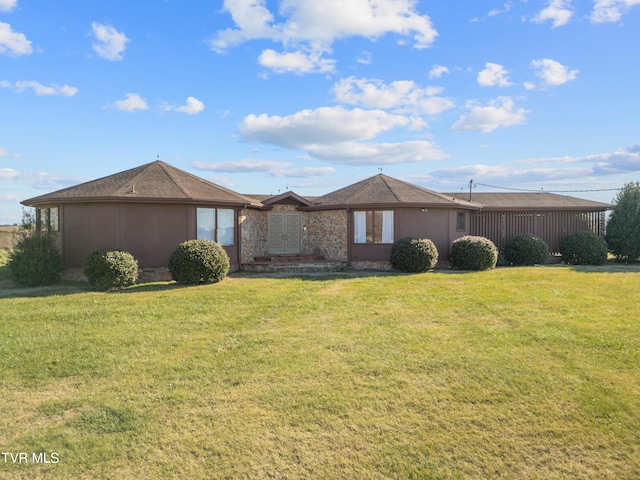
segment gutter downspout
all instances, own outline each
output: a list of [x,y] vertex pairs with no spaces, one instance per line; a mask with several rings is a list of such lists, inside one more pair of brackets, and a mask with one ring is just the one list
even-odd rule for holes
[[[241,230],[242,226],[240,220],[242,207],[237,209],[236,210],[236,218],[235,220],[237,225],[236,234],[235,232],[236,237],[235,241],[237,246],[236,251],[237,263],[238,267],[238,271],[242,271],[241,256],[241,251],[242,247],[241,240]],[[244,208],[246,209],[246,205]]]
[[346,209],[347,217],[347,268],[352,268],[352,249],[353,227],[352,216],[350,213],[350,209],[347,205]]

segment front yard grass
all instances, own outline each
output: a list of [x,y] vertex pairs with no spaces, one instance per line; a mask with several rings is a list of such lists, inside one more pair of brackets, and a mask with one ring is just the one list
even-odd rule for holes
[[[118,293],[93,293],[80,284],[67,284],[27,295],[19,292],[0,299],[0,451],[28,453],[28,462],[12,463],[12,457],[0,454],[0,478],[96,478],[107,479],[210,478],[445,479],[488,478],[541,479],[615,479],[640,477],[640,301],[640,270],[618,268],[529,267],[470,273],[433,272],[424,274],[348,277],[265,278],[235,275],[218,284],[196,287],[156,284],[137,286]],[[56,463],[34,463],[32,453],[55,454]]]

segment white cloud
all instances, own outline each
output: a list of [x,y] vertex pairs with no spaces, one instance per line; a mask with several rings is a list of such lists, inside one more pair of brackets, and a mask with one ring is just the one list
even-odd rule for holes
[[362,165],[386,165],[404,163],[413,163],[429,161],[442,160],[449,157],[430,142],[426,141],[410,141],[399,143],[378,143],[346,142],[330,145],[316,145],[308,149],[309,154],[313,157],[335,164]]
[[17,0],[0,0],[0,12],[10,12],[17,4]]
[[10,56],[30,55],[33,51],[31,41],[27,40],[25,34],[14,32],[9,23],[0,22],[0,54],[6,54]]
[[549,0],[548,7],[539,12],[532,20],[537,23],[542,23],[546,21],[552,21],[552,27],[554,28],[565,25],[569,22],[574,12],[570,9],[571,5],[571,0]]
[[446,158],[445,154],[428,141],[412,141],[400,143],[385,143],[365,142],[396,127],[412,128],[417,124],[422,127],[425,123],[419,119],[389,114],[381,110],[364,110],[356,108],[351,110],[338,106],[333,108],[326,107],[313,110],[305,110],[285,117],[261,115],[250,115],[244,118],[239,127],[240,134],[244,140],[262,142],[290,149],[298,149],[306,151],[310,157],[333,163],[361,165],[372,165],[426,161]]
[[260,160],[246,159],[244,160],[229,162],[218,162],[208,163],[196,162],[191,165],[200,170],[230,173],[252,173],[261,172],[276,177],[288,177],[305,178],[323,176],[336,172],[334,167],[314,167],[290,168],[294,165],[290,162],[286,162],[267,160]]
[[115,107],[119,110],[127,111],[144,110],[148,109],[148,103],[137,94],[133,93],[127,93],[124,100],[120,100],[115,102]]
[[14,201],[20,201],[21,199],[18,195],[8,194],[4,194],[0,195],[0,200],[5,201],[13,202]]
[[[310,72],[323,72],[334,65],[328,59],[322,59],[322,54],[331,51],[331,46],[336,40],[356,36],[374,39],[391,33],[412,38],[414,48],[420,49],[429,47],[438,35],[428,15],[421,15],[416,10],[417,0],[351,0],[347,2],[340,0],[284,0],[279,3],[278,16],[283,22],[276,22],[274,14],[268,9],[266,0],[224,0],[224,10],[231,14],[236,27],[218,31],[210,43],[211,50],[224,54],[229,48],[251,40],[271,40],[282,44],[286,50],[279,54],[272,50],[265,51],[261,56],[261,64],[281,72],[305,73]],[[309,60],[313,66],[308,65]]]
[[13,169],[9,168],[0,168],[0,179],[5,180],[11,180],[15,179],[20,178],[22,174],[19,172]]
[[530,65],[537,70],[536,75],[543,80],[544,86],[558,86],[571,81],[574,80],[579,72],[578,70],[569,70],[567,67],[556,61],[551,59],[542,59],[538,60],[533,60]]
[[593,154],[575,157],[569,156],[561,157],[541,158],[522,160],[514,162],[518,164],[531,165],[540,165],[551,164],[555,166],[571,164],[582,164],[589,165],[591,169],[590,173],[605,174],[636,173],[640,173],[640,144],[636,144],[631,147],[619,149],[610,153],[605,153]]
[[401,80],[392,82],[388,85],[377,79],[358,79],[352,76],[339,81],[334,85],[333,91],[338,102],[370,108],[389,109],[404,113],[409,112],[418,115],[435,115],[453,107],[455,103],[450,99],[438,96],[444,90],[439,87],[431,87],[419,88],[414,81]]
[[589,167],[555,168],[544,168],[518,169],[509,164],[497,165],[475,164],[466,166],[446,168],[431,172],[432,177],[440,179],[477,179],[478,183],[483,183],[487,182],[501,186],[508,184],[515,185],[519,185],[535,183],[541,184],[554,180],[573,180],[587,176],[593,173]]
[[290,162],[286,162],[267,160],[260,160],[246,159],[232,162],[214,162],[210,163],[194,162],[192,165],[195,169],[202,170],[229,173],[253,173],[258,172],[267,173],[281,170],[292,165]]
[[22,172],[9,168],[0,168],[0,180],[7,180],[18,181],[31,186],[37,189],[43,189],[54,190],[62,188],[87,181],[88,179],[84,178],[65,176],[44,172]]
[[440,78],[445,74],[450,72],[448,68],[444,66],[440,65],[434,65],[430,71],[429,74],[429,78],[433,79],[434,78]]
[[186,99],[186,105],[175,108],[175,111],[185,113],[189,115],[193,115],[197,114],[201,112],[206,108],[203,102],[194,97],[191,96]]
[[111,61],[122,60],[124,51],[129,40],[124,33],[118,31],[112,26],[94,22],[92,25],[92,29],[96,40],[92,45],[93,50],[101,57]]
[[284,53],[279,53],[271,49],[266,49],[259,57],[258,61],[260,65],[273,70],[277,73],[293,73],[298,74],[331,72],[334,70],[335,60],[322,58],[322,52],[312,52],[308,54],[301,51]]
[[594,23],[600,23],[615,22],[619,21],[624,14],[628,13],[630,8],[636,5],[640,5],[640,0],[595,0],[595,4],[591,16],[591,21]]
[[371,52],[367,51],[363,51],[356,59],[357,62],[364,65],[368,65],[372,63],[373,59],[373,55]]
[[522,108],[516,108],[512,98],[507,96],[490,101],[488,105],[482,106],[476,104],[472,102],[468,104],[469,109],[469,113],[462,115],[458,121],[452,127],[452,131],[480,131],[487,133],[492,131],[498,128],[511,126],[525,123],[527,111]]
[[226,52],[229,48],[253,39],[270,39],[277,40],[280,35],[276,29],[270,26],[274,19],[270,11],[264,6],[265,0],[225,0],[223,10],[229,12],[235,24],[239,28],[222,30],[218,31],[215,38],[211,40],[210,47],[215,51],[219,53]]
[[[465,191],[471,177],[477,183],[489,184],[507,188],[510,187],[549,191],[572,194],[564,191],[581,189],[590,190],[598,188],[610,189],[619,187],[627,181],[630,174],[640,174],[640,143],[631,147],[617,150],[611,153],[594,154],[574,157],[570,156],[528,159],[492,165],[482,163],[455,167],[445,167],[426,174],[417,174],[412,176],[413,181],[429,185],[429,188],[450,189],[449,191]],[[604,192],[599,200],[606,202],[611,201]]]
[[491,10],[488,14],[489,17],[497,16],[508,12],[514,7],[513,2],[506,2],[503,7],[502,9],[497,9]]
[[508,73],[502,65],[488,62],[485,66],[485,69],[480,72],[477,77],[477,81],[480,86],[487,87],[494,86],[505,87],[513,84],[508,80]]
[[339,107],[324,107],[313,110],[304,110],[285,117],[252,114],[244,118],[239,126],[239,130],[244,140],[262,142],[294,149],[307,149],[320,144],[333,144],[347,141],[368,139],[399,126],[408,126],[411,120],[403,116],[389,114],[381,110],[369,110],[355,109],[349,110]]
[[287,177],[304,178],[310,178],[328,175],[333,173],[337,170],[332,167],[305,167],[299,168],[285,169],[282,173],[282,175]]
[[0,157],[10,157],[19,158],[21,155],[14,153],[10,152],[10,151],[3,147],[0,147]]
[[13,88],[16,92],[21,93],[28,89],[32,89],[36,95],[43,96],[74,96],[79,90],[75,87],[71,87],[67,85],[60,86],[53,84],[47,86],[43,85],[36,81],[18,81],[13,84],[3,80],[0,84],[0,88]]
[[503,8],[497,8],[490,11],[486,16],[481,18],[477,16],[470,21],[476,23],[484,21],[488,18],[495,17],[507,13],[513,9],[514,5],[515,4],[511,1],[504,3]]

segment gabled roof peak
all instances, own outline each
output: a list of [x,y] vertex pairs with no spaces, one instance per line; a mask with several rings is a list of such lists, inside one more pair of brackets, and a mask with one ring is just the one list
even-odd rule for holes
[[408,183],[382,173],[380,173],[316,199],[313,205],[318,207],[341,206],[363,206],[367,205],[390,206],[408,205],[431,206],[453,206],[459,208],[478,208],[477,206],[424,188],[413,184]]
[[198,203],[228,205],[244,205],[259,206],[258,202],[249,198],[170,165],[160,160],[155,161],[118,173],[44,195],[26,200],[22,204],[36,206],[56,202],[102,201],[106,202],[123,201],[174,202],[189,203]]

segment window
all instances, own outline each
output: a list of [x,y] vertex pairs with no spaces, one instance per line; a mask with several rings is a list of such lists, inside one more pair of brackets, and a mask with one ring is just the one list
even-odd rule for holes
[[235,214],[234,209],[197,208],[197,239],[205,239],[217,242],[221,245],[233,245],[235,242]]
[[457,231],[465,231],[466,229],[466,216],[465,212],[457,212],[457,219],[456,223],[457,227]]
[[382,244],[394,242],[394,211],[356,211],[354,214],[354,243],[363,244]]
[[45,231],[52,232],[59,232],[59,207],[48,207],[46,208],[38,208],[36,215],[36,220],[38,223],[38,227]]

